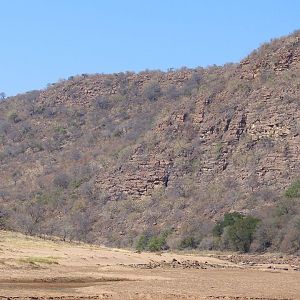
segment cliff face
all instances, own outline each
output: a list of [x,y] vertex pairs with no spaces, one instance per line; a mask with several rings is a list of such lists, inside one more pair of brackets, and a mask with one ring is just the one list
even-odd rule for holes
[[[158,143],[150,153],[144,150],[142,146],[138,145],[129,160],[119,169],[103,180],[98,176],[98,182],[114,190],[115,197],[119,192],[139,197],[151,192],[156,185],[168,187],[173,185],[176,179],[190,174],[194,175],[193,181],[205,187],[208,182],[231,178],[248,194],[263,187],[279,191],[289,184],[292,179],[296,177],[299,170],[299,108],[298,97],[300,57],[299,37],[295,36],[281,41],[274,42],[275,51],[259,54],[265,49],[261,49],[230,70],[227,75],[221,74],[216,76],[228,76],[228,78],[222,78],[215,88],[220,89],[210,94],[203,92],[200,83],[198,91],[174,110],[162,121],[157,123],[149,133],[158,137]],[[197,160],[197,165],[193,171],[183,170],[178,166],[179,160],[185,160],[190,163]]]
[[273,205],[278,201],[284,189],[299,176],[300,136],[300,109],[300,37],[298,33],[263,46],[238,64],[192,70],[188,69],[166,72],[125,73],[109,75],[87,75],[77,76],[50,86],[45,90],[19,95],[1,103],[0,122],[1,195],[3,208],[14,213],[21,220],[10,226],[25,231],[44,232],[124,245],[130,244],[138,234],[149,230],[157,232],[167,227],[174,229],[179,235],[201,229],[212,220],[219,218],[225,211],[236,210],[246,212],[254,212]]

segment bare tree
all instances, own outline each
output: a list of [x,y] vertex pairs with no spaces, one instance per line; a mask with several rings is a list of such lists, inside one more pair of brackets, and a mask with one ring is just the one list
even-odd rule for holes
[[155,81],[151,81],[145,85],[143,89],[143,94],[148,100],[153,101],[157,100],[161,95],[161,89],[159,83]]

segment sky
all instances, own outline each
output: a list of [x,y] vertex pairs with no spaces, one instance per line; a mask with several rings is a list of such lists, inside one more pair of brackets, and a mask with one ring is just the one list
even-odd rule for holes
[[273,38],[288,34],[300,28],[300,0],[295,0],[0,0],[0,92],[4,92],[9,96],[35,89],[45,88],[49,84],[73,75],[85,73],[111,73],[127,71],[139,71],[147,69],[158,69],[165,70],[172,68],[206,66],[215,64],[220,65],[229,62],[237,62],[263,43]]

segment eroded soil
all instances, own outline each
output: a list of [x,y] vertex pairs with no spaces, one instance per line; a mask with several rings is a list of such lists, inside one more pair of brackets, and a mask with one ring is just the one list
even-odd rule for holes
[[56,241],[48,241],[7,232],[0,232],[0,299],[23,300],[23,299],[42,300],[103,299],[194,299],[284,300],[291,299],[300,300],[300,264],[299,257],[293,256],[283,256],[271,254],[261,256],[255,255],[219,255],[211,253],[186,254],[164,253],[159,254],[147,253],[137,253],[124,250],[93,246],[82,244],[73,244]]

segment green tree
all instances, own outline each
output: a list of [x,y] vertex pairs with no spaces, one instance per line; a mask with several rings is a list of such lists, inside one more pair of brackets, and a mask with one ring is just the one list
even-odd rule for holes
[[168,249],[168,247],[166,242],[166,238],[163,234],[162,236],[155,236],[150,238],[148,245],[148,249],[152,252],[154,252]]
[[253,241],[253,234],[255,233],[256,227],[259,221],[260,220],[251,216],[248,216],[241,219],[236,220],[234,224],[230,226],[229,225],[228,233],[228,237],[231,244],[234,250],[237,250],[243,252],[248,252],[250,249],[251,242]]
[[213,236],[217,237],[217,241],[223,245],[222,247],[232,249],[237,251],[246,252],[250,251],[250,246],[253,240],[253,236],[256,230],[256,226],[260,220],[251,216],[244,216],[236,211],[232,213],[226,213],[222,221],[218,222],[213,229]]
[[213,229],[213,235],[219,237],[222,235],[225,227],[233,225],[237,221],[242,219],[243,217],[243,215],[238,212],[234,212],[230,213],[225,213],[223,220],[223,221],[218,222]]
[[148,245],[149,239],[146,235],[141,235],[137,242],[136,248],[139,252],[140,251],[146,250]]

